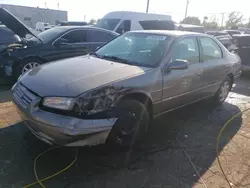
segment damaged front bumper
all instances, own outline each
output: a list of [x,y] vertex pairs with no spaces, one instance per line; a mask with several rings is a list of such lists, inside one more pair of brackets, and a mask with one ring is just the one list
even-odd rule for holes
[[[40,100],[38,97],[31,94],[24,94],[20,98],[20,91],[18,94],[12,91],[13,101],[16,106],[19,113],[21,117],[25,123],[34,135],[41,140],[47,143],[52,145],[75,146],[89,146],[101,144],[104,144],[111,130],[117,119],[118,118],[100,119],[83,119],[61,115],[45,111],[39,108],[38,104]],[[27,101],[32,101],[28,105]],[[26,100],[23,103],[22,100]]]

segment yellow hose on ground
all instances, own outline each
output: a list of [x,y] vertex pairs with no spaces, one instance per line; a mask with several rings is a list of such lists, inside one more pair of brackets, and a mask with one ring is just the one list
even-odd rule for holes
[[219,156],[219,144],[220,138],[223,132],[230,123],[236,118],[246,112],[250,110],[250,108],[246,108],[248,109],[243,109],[245,110],[241,111],[233,116],[224,124],[219,133],[217,137],[216,150],[217,155],[216,156],[221,172],[222,170],[223,175],[225,178],[225,179],[227,182],[230,188],[233,188],[232,184],[228,179],[222,167]]
[[[47,177],[40,180],[37,174],[37,168],[36,170],[37,161],[41,156],[50,151],[58,148],[62,146],[60,146],[58,147],[50,148],[47,150],[38,155],[35,159],[34,164],[34,173],[37,181],[30,184],[22,187],[23,188],[28,188],[34,185],[38,184],[43,188],[45,188],[44,184],[41,182],[43,182],[52,178],[62,173],[70,168],[76,161],[78,157],[78,148],[76,151],[76,155],[74,159],[71,163],[61,170]],[[220,138],[223,132],[230,123],[236,118],[247,111],[249,111],[250,109],[250,108],[248,108],[238,113],[233,116],[224,124],[219,133],[217,137],[216,150],[217,154],[217,158],[219,165],[220,168],[230,188],[233,188],[224,171],[220,162],[219,155],[219,144]]]
[[37,181],[32,183],[28,185],[23,186],[22,188],[28,188],[34,185],[38,184],[43,188],[45,188],[44,184],[41,182],[43,182],[52,178],[62,173],[70,168],[76,161],[78,157],[78,148],[76,151],[76,155],[74,159],[71,163],[61,170],[55,173],[50,176],[47,177],[40,180],[37,174],[37,170],[36,165],[37,167],[37,161],[41,156],[50,151],[60,148],[61,146],[57,147],[50,148],[40,154],[35,158],[34,165],[34,173]]

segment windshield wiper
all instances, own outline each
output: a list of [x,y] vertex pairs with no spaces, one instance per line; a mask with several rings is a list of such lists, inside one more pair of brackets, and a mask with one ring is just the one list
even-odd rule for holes
[[103,57],[99,55],[95,52],[91,52],[88,54],[102,59]]
[[133,65],[138,64],[136,62],[121,58],[120,58],[116,56],[111,56],[106,55],[102,56],[103,59],[107,59],[122,63],[129,64],[129,65]]

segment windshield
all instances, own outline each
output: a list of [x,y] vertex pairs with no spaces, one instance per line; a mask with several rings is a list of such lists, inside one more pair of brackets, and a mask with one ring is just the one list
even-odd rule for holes
[[113,40],[96,51],[95,55],[101,58],[117,61],[122,63],[126,63],[139,66],[151,67],[155,67],[160,62],[163,55],[165,51],[166,45],[169,40],[169,36],[163,35],[152,34],[144,33],[126,33]]
[[44,42],[48,42],[52,40],[53,40],[61,35],[65,30],[64,28],[51,28],[51,29],[44,31],[38,34],[38,38],[39,36]]
[[109,30],[112,30],[110,31],[114,30],[114,29],[120,21],[120,19],[100,19],[96,25],[97,27]]

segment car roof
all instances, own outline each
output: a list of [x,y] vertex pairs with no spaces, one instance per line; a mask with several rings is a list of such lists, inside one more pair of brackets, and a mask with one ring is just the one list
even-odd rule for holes
[[178,27],[189,28],[205,28],[202,26],[200,26],[188,24],[174,24]]
[[115,35],[119,35],[119,34],[113,31],[108,30],[92,26],[57,26],[53,28],[65,29],[66,32],[66,30],[79,29],[89,29],[102,31],[110,33]]
[[139,33],[158,34],[163,35],[178,36],[184,36],[188,35],[199,36],[208,36],[210,35],[194,32],[183,31],[173,30],[141,30],[139,31],[131,31],[128,33]]

